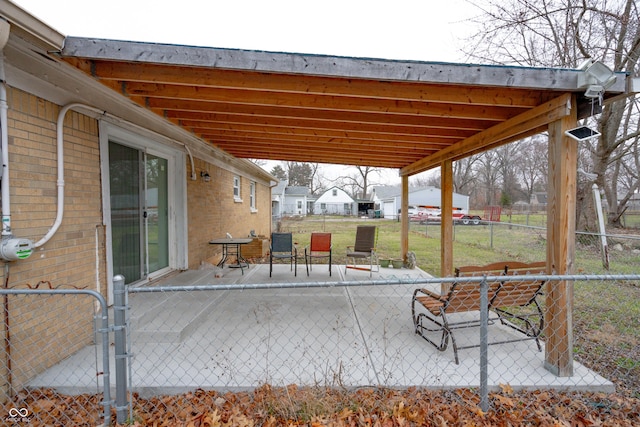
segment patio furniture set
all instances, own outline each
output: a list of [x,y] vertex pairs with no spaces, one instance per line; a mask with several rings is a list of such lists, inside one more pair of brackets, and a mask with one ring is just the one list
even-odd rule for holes
[[[350,268],[370,271],[370,276],[378,266],[376,251],[377,227],[359,225],[356,230],[355,244],[347,247],[346,255],[348,260],[352,259],[352,263],[346,265],[346,270]],[[271,278],[273,267],[273,259],[288,259],[295,276],[297,276],[297,263],[298,257],[297,244],[293,240],[292,233],[273,232],[271,236],[271,244],[269,253],[270,273]],[[310,244],[304,248],[304,257],[308,277],[314,260],[323,259],[328,259],[329,271],[329,276],[332,276],[332,250],[331,233],[312,232]],[[369,266],[358,265],[356,260],[369,260]]]

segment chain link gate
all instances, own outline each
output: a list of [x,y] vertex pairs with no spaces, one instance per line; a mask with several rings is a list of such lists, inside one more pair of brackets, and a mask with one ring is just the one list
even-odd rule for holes
[[[0,294],[4,299],[4,352],[3,363],[0,367],[7,381],[1,391],[0,420],[10,424],[53,425],[95,425],[102,422],[105,427],[111,423],[110,413],[111,409],[109,355],[109,324],[107,304],[103,296],[96,291],[80,289],[0,289]],[[57,366],[63,365],[81,352],[85,359],[95,356],[94,365],[85,367],[74,363],[61,370],[49,370],[53,360],[64,359]],[[64,385],[53,388],[50,384]],[[54,313],[55,307],[61,308]]]

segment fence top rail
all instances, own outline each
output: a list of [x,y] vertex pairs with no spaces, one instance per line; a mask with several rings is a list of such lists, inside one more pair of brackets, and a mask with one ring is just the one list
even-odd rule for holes
[[103,295],[95,290],[89,289],[46,289],[14,288],[0,288],[0,295],[16,295],[20,294],[24,295],[43,294],[59,294],[83,294],[92,296],[96,298],[102,305],[103,300],[106,307],[106,302]]
[[422,286],[426,284],[461,283],[471,283],[476,282],[480,285],[483,281],[492,282],[518,282],[523,280],[556,281],[630,281],[635,280],[640,281],[640,274],[622,275],[521,275],[506,275],[433,278],[418,278],[412,279],[402,278],[379,280],[347,281],[290,282],[274,283],[219,284],[195,285],[186,286],[182,285],[151,286],[135,287],[127,286],[127,293],[152,293],[198,291],[213,291],[232,290],[236,291],[264,289],[311,288],[352,287],[375,286],[406,285]]

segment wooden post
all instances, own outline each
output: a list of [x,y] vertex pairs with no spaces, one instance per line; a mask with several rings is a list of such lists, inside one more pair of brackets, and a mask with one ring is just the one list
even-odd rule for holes
[[[453,275],[453,169],[451,160],[446,160],[441,163],[441,277],[449,277]],[[443,289],[443,292],[447,290]]]
[[401,247],[401,255],[404,261],[406,261],[409,246],[408,239],[409,228],[408,205],[409,179],[407,175],[401,176]]
[[[573,107],[570,115],[549,125],[548,186],[547,231],[547,267],[549,273],[564,274],[573,274],[575,254],[577,156],[577,142],[563,133],[567,130],[576,126],[576,105],[575,97],[571,100]],[[573,333],[572,329],[573,281],[559,281],[546,284],[545,342],[545,368],[556,375],[562,377],[571,376],[573,372]]]

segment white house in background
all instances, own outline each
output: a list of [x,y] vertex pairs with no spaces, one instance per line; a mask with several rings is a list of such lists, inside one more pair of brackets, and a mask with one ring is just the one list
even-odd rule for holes
[[272,190],[272,215],[277,216],[288,216],[299,215],[306,216],[308,212],[308,208],[310,201],[310,192],[309,188],[301,186],[288,186],[288,180],[281,180]]
[[314,205],[314,214],[321,215],[319,214],[340,215],[355,215],[357,212],[357,208],[356,203],[352,197],[343,190],[336,187],[332,187],[323,193],[316,201]]
[[[433,187],[426,187],[421,189],[417,189],[409,192],[409,211],[413,208],[428,206],[439,207],[441,203],[441,193],[440,189]],[[401,193],[395,195],[381,200],[383,213],[385,218],[397,218],[399,214],[401,206]],[[457,193],[453,193],[453,209],[460,213],[469,213],[469,196]]]
[[283,180],[278,182],[278,184],[272,187],[271,191],[272,207],[272,216],[277,217],[282,216],[282,207],[284,203],[285,197],[285,189],[287,185],[287,180]]

